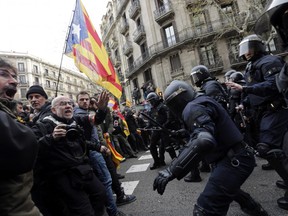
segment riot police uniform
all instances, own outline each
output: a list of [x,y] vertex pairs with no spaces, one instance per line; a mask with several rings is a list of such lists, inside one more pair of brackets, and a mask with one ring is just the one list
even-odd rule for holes
[[[176,157],[176,153],[172,145],[171,146],[171,141],[169,136],[165,131],[153,130],[151,136],[150,147],[150,151],[154,161],[154,164],[149,168],[152,170],[165,165],[165,156],[164,158],[165,151],[167,151],[172,159]],[[165,128],[169,123],[172,118],[170,118],[170,115],[169,110],[167,107],[160,98],[155,92],[152,92],[147,95],[147,101],[149,101],[152,106],[150,113],[150,117],[159,124],[163,126]],[[148,127],[156,126],[150,120]],[[158,156],[157,146],[159,142],[159,154]]]
[[[257,21],[254,30],[258,35],[269,36],[271,33],[272,25],[276,30],[280,40],[282,40],[282,44],[283,48],[287,51],[288,45],[288,0],[271,0],[265,8],[264,12]],[[276,74],[276,84],[279,91],[284,97],[287,106],[288,103],[288,64],[285,63],[280,72],[280,73]],[[285,178],[288,172],[287,167],[287,157],[288,153],[287,149],[287,145],[284,141],[282,148],[283,152],[278,153],[284,159],[279,163],[284,164],[285,171],[284,169],[279,170],[278,173],[283,171],[286,175],[284,176],[284,182],[277,181],[277,186],[279,186],[279,183],[287,189],[287,178]],[[288,193],[286,190],[285,196],[277,200],[279,207],[288,210]]]
[[[203,192],[200,195],[194,208],[193,216],[212,215],[226,215],[231,202],[237,198],[241,190],[241,186],[253,171],[255,160],[252,150],[243,141],[242,135],[233,122],[224,108],[212,98],[204,95],[197,94],[193,87],[183,81],[174,80],[166,89],[164,95],[167,106],[176,114],[183,119],[186,127],[190,132],[190,139],[177,158],[173,160],[169,167],[159,173],[158,177],[155,179],[153,187],[159,194],[163,194],[167,183],[175,178],[179,180],[183,178],[188,172],[204,158],[209,162],[213,164],[213,170]],[[258,210],[259,215],[266,215],[264,210],[254,201],[254,208]]]
[[[200,88],[200,92],[204,93],[206,95],[211,97],[217,101],[219,103],[226,109],[227,109],[227,97],[228,97],[227,93],[218,81],[213,78],[210,73],[207,67],[203,65],[199,65],[192,68],[190,76],[193,87],[194,85]],[[200,182],[201,180],[200,173],[198,169],[195,169],[191,171],[191,175],[187,176],[184,180],[184,181],[189,182]],[[203,160],[201,164],[200,171],[205,172],[210,172],[210,167],[208,163],[204,160]]]
[[254,55],[250,58],[246,67],[244,76],[247,86],[243,86],[242,90],[248,97],[249,104],[254,111],[254,115],[253,117],[258,127],[258,143],[256,147],[260,155],[268,160],[268,161],[281,177],[288,182],[288,178],[287,172],[284,172],[282,163],[280,158],[270,157],[271,153],[270,150],[275,149],[282,149],[282,140],[288,124],[288,109],[285,108],[285,102],[282,95],[277,89],[275,81],[275,75],[279,73],[285,62],[280,57],[269,55],[265,52],[265,47],[260,38],[256,35],[250,35],[243,39],[240,44],[239,55],[245,58],[246,53],[252,48],[254,51]]
[[191,79],[192,85],[194,85],[200,88],[200,91],[204,93],[204,94],[213,98],[219,103],[226,109],[227,109],[227,102],[228,96],[226,90],[222,87],[221,83],[216,80],[211,75],[207,67],[203,65],[199,65],[192,68],[190,77]]

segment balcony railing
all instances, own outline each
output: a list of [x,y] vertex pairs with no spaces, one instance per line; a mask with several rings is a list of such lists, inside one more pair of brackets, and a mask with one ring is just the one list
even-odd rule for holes
[[129,1],[130,0],[118,0],[117,3],[118,1],[117,6],[117,16],[119,13],[120,15],[123,10],[124,10],[125,6]]
[[124,35],[126,34],[129,29],[129,25],[127,21],[123,21],[121,24],[120,29],[120,33]]
[[154,18],[157,23],[160,24],[164,21],[169,17],[173,15],[174,15],[174,13],[171,2],[169,0],[168,2],[164,4],[164,5],[160,7],[156,10],[154,12]]
[[124,55],[128,56],[132,51],[133,53],[133,48],[131,42],[126,42],[123,47],[123,51]]
[[132,4],[129,10],[129,17],[134,20],[140,12],[141,10],[140,2],[139,0],[135,0]]
[[214,61],[209,60],[211,61],[205,60],[200,60],[200,64],[207,66],[207,67],[210,71],[210,72],[214,73],[212,72],[216,72],[223,69],[223,65],[224,66],[222,58],[220,56],[214,59],[212,60]]
[[110,45],[112,49],[115,49],[118,45],[118,41],[116,39],[112,39]]
[[114,67],[117,67],[121,65],[121,61],[119,56],[117,56],[113,58],[112,59]]
[[145,30],[143,25],[139,25],[133,34],[133,40],[135,43],[139,43],[146,35]]
[[[208,25],[204,24],[196,29],[192,27],[187,28],[177,33],[177,37],[175,36],[167,39],[154,44],[148,48],[147,55],[146,53],[144,59],[142,55],[135,59],[133,66],[134,67],[130,66],[126,71],[125,70],[127,79],[134,74],[140,68],[148,62],[153,58],[164,53],[168,52],[173,49],[175,49],[180,46],[193,42],[201,43],[201,40],[204,40],[208,38],[212,35],[217,35],[217,34],[221,35],[222,32],[227,30],[222,27],[222,20],[217,20],[212,22]],[[229,54],[230,63],[232,67],[235,66],[241,66],[246,63],[237,56],[232,56]],[[217,68],[223,67],[223,63],[221,59],[214,64],[211,64],[210,67],[213,70],[217,70]],[[240,26],[245,22],[240,20],[235,19],[238,21],[234,25]],[[277,51],[273,53],[279,53]],[[277,46],[277,44],[274,45]]]

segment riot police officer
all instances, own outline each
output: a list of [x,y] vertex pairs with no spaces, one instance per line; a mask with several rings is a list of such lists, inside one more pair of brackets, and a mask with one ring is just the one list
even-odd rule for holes
[[207,67],[203,65],[199,65],[192,68],[190,76],[192,84],[200,88],[200,92],[201,91],[206,95],[212,97],[218,102],[226,109],[227,109],[227,93],[223,87],[222,87],[221,83],[216,80],[210,73]]
[[[193,86],[196,86],[200,88],[200,92],[203,92],[204,94],[213,98],[218,102],[226,109],[227,109],[227,101],[228,97],[227,93],[218,81],[213,78],[210,73],[207,67],[203,65],[199,65],[192,68],[190,76],[191,80]],[[184,178],[184,181],[189,182],[197,182],[201,181],[200,174],[198,170],[199,169],[195,169],[193,170],[192,170],[190,175]],[[210,167],[208,163],[207,163],[204,159],[201,164],[200,171],[205,172],[210,172]]]
[[[240,188],[241,186],[253,171],[255,160],[253,152],[243,140],[243,136],[233,122],[224,108],[211,97],[198,93],[194,90],[192,86],[183,81],[173,80],[165,91],[164,96],[165,101],[170,110],[183,120],[190,133],[190,137],[189,142],[185,145],[177,158],[173,160],[169,166],[160,172],[154,181],[153,189],[158,191],[159,194],[163,194],[168,182],[176,178],[180,180],[194,167],[204,158],[210,163],[213,163],[213,170],[204,190],[198,198],[197,203],[194,207],[193,216],[216,215],[226,215],[230,204],[234,200],[240,201],[239,196],[243,192]],[[242,199],[242,210],[252,215],[268,215],[263,208],[248,195],[246,199]],[[249,203],[250,209],[245,203]]]
[[281,153],[282,145],[282,139],[286,131],[288,120],[288,109],[285,108],[285,102],[283,96],[279,92],[276,86],[275,78],[276,76],[284,65],[284,61],[279,57],[268,54],[264,43],[259,36],[254,34],[246,37],[239,43],[239,56],[248,61],[244,75],[245,76],[246,86],[242,86],[232,82],[227,82],[227,85],[232,88],[240,90],[247,95],[247,104],[254,110],[253,118],[258,128],[257,134],[256,134],[258,143],[256,146],[258,152],[260,156],[266,159],[269,163],[283,179],[286,182],[288,182],[288,172],[284,169],[283,162],[283,157]]
[[228,71],[224,74],[224,81],[226,82],[230,81],[230,77],[233,73],[238,72],[236,70],[232,69]]
[[[257,34],[267,36],[271,33],[271,27],[273,26],[276,30],[279,37],[282,41],[283,48],[287,51],[288,47],[288,0],[272,0],[266,7],[264,12],[257,21],[254,29]],[[281,73],[276,74],[276,84],[278,88],[279,92],[283,94],[286,104],[288,104],[288,64],[285,63],[280,72]],[[279,207],[288,210],[288,194],[286,190],[285,196],[277,200]],[[277,181],[277,185],[287,190],[287,181]],[[282,146],[285,153],[285,158],[288,154],[287,149],[287,143],[286,146]],[[287,158],[284,162],[284,166],[287,165]]]
[[[169,154],[172,159],[176,157],[176,153],[172,145],[171,146],[171,141],[168,134],[163,131],[155,130],[153,130],[151,136],[150,147],[150,151],[154,161],[154,164],[149,168],[152,170],[157,168],[161,166],[165,166],[165,159],[164,155],[166,150]],[[164,127],[164,128],[167,127],[171,119],[170,116],[169,110],[165,104],[164,104],[162,99],[159,96],[159,95],[154,92],[150,92],[147,96],[146,100],[150,103],[152,107],[150,113],[151,118]],[[150,120],[148,127],[155,126]],[[159,153],[158,155],[157,146],[159,143]]]
[[[230,89],[229,106],[228,105],[229,109],[228,110],[231,117],[234,121],[238,127],[238,128],[242,129],[241,127],[241,122],[243,127],[243,123],[245,124],[241,118],[240,114],[238,113],[236,108],[240,105],[242,97],[241,98],[242,92],[236,89]],[[240,72],[234,72],[230,77],[230,81],[237,83],[241,85],[245,85],[246,82],[245,82],[243,74]]]

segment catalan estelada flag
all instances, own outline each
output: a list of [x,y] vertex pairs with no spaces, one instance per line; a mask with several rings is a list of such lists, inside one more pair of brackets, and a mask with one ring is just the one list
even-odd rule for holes
[[91,81],[101,86],[111,92],[115,97],[120,98],[122,94],[122,88],[120,84],[119,80],[113,66],[103,45],[99,37],[90,20],[86,10],[82,4],[81,0],[77,0],[75,9],[69,32],[66,43],[65,54],[70,57],[74,59],[74,63],[79,70],[88,76]]

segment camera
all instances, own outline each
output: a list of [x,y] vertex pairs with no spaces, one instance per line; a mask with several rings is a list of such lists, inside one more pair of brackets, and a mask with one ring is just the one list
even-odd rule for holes
[[77,125],[67,125],[66,128],[65,128],[67,132],[66,131],[66,136],[67,140],[71,141],[75,141],[78,138],[82,137],[83,133],[83,131],[81,127]]

